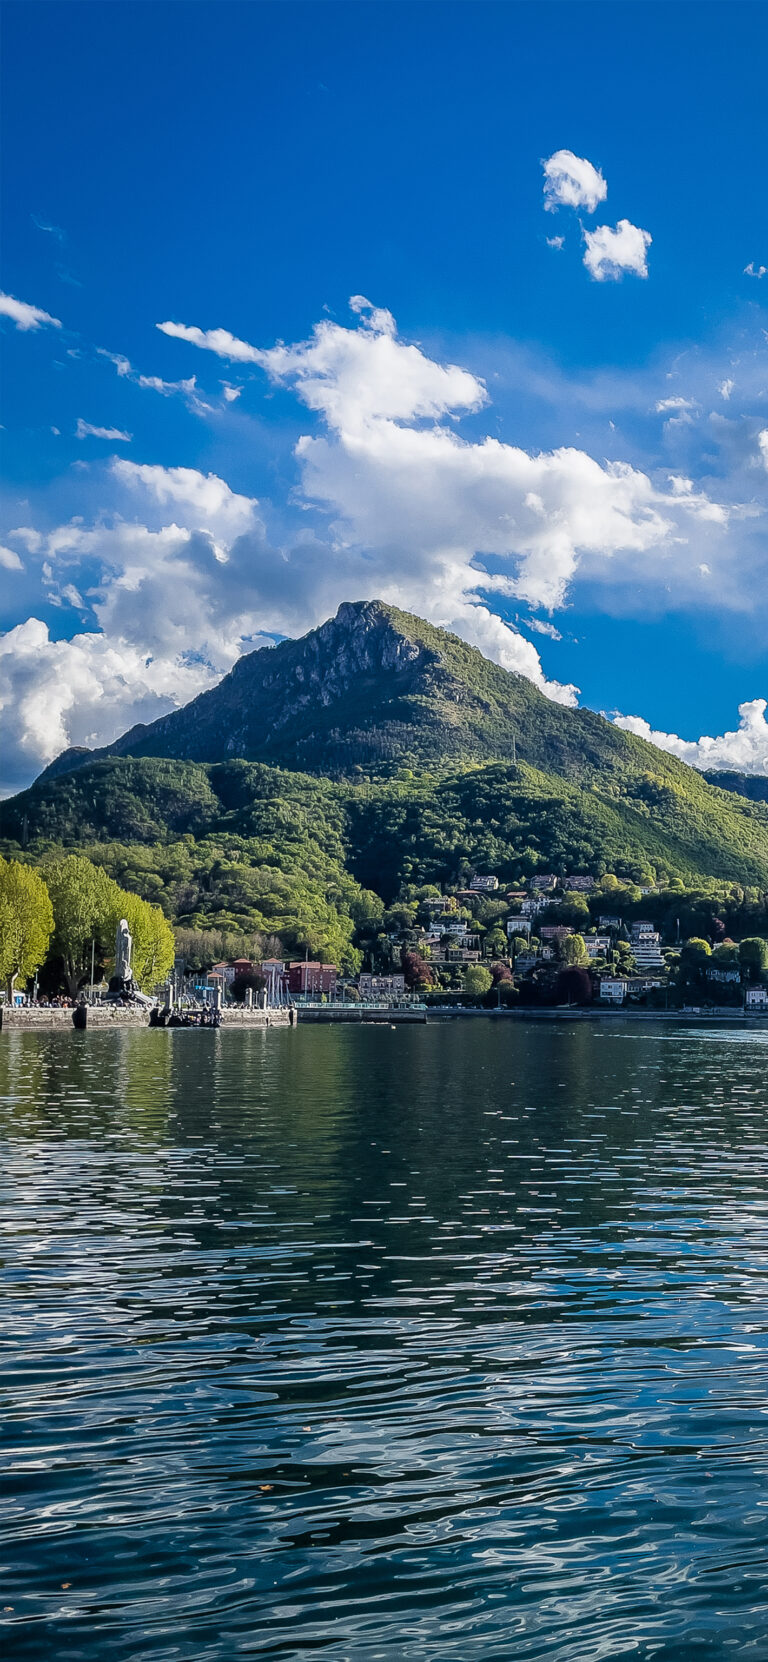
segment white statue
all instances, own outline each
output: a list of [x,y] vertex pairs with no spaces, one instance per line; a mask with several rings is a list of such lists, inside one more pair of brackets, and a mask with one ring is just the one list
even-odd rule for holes
[[126,919],[121,919],[118,925],[116,934],[115,975],[127,982],[131,980],[131,963],[132,939]]

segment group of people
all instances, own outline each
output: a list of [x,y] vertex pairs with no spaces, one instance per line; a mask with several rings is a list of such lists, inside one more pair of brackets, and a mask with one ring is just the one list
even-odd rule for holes
[[150,1027],[187,1028],[218,1028],[221,1024],[221,1010],[206,1005],[201,1009],[183,1012],[177,1012],[166,1005],[162,1010],[155,1006],[150,1010],[149,1021]]
[[67,995],[39,996],[35,997],[31,995],[25,994],[20,999],[17,995],[14,1001],[17,1008],[34,1009],[65,1009],[72,1008],[76,1001]]

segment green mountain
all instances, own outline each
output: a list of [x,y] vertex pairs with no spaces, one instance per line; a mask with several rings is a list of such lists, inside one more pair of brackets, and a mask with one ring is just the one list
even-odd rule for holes
[[58,846],[81,848],[106,865],[118,881],[161,903],[172,918],[195,927],[257,928],[341,957],[364,918],[392,901],[405,883],[460,883],[474,867],[513,882],[538,870],[613,872],[622,877],[681,878],[690,885],[713,879],[768,890],[768,805],[720,788],[691,768],[594,713],[555,705],[524,678],[501,668],[455,637],[380,602],[344,604],[335,618],[303,638],[244,657],[217,687],[160,721],[132,730],[103,752],[65,752],[29,790],[0,805],[0,836],[9,852],[21,843],[35,860]]
[[[245,655],[219,684],[184,707],[148,725],[136,726],[104,750],[68,750],[41,776],[44,780],[108,756],[161,757],[214,764],[234,757],[332,777],[391,776],[405,767],[433,770],[470,763],[513,759],[561,776],[584,779],[596,772],[667,764],[670,760],[588,710],[568,710],[549,701],[526,677],[505,670],[455,636],[380,601],[342,604],[336,616],[302,638]],[[672,762],[672,776],[690,771]]]

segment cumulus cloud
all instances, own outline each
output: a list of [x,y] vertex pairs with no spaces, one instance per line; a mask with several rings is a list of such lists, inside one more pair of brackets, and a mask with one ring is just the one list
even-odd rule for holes
[[758,444],[764,466],[768,469],[768,428],[759,432],[758,437]]
[[[548,609],[559,605],[581,560],[607,560],[622,551],[636,556],[685,534],[685,521],[724,513],[702,493],[659,490],[647,475],[623,462],[601,463],[572,446],[534,454],[489,437],[469,443],[438,418],[481,407],[487,397],[483,383],[463,370],[437,365],[418,349],[399,340],[386,313],[386,328],[346,329],[336,323],[319,324],[309,341],[288,347],[281,345],[264,354],[264,367],[274,380],[294,385],[301,400],[322,415],[328,431],[324,436],[302,436],[297,446],[306,498],[339,515],[333,526],[338,543],[364,548],[393,584],[432,583],[449,593],[476,596],[479,589],[511,596]],[[489,555],[507,568],[480,574]]]
[[201,675],[182,663],[154,659],[147,652],[128,643],[111,641],[99,632],[81,634],[70,640],[53,641],[45,624],[34,616],[0,637],[0,712],[2,716],[5,755],[3,787],[6,791],[21,787],[69,744],[95,745],[122,732],[127,711],[134,720],[151,720],[199,691]]
[[93,437],[112,442],[132,442],[132,434],[113,427],[109,428],[91,424],[87,422],[82,418],[78,418],[75,435],[79,439],[84,439],[88,437]]
[[546,238],[547,246],[559,251],[564,247],[565,241],[565,237],[561,235]]
[[735,383],[732,378],[725,378],[718,384],[718,391],[721,398],[725,401],[729,400],[734,389]]
[[752,260],[744,269],[744,274],[754,277],[761,280],[768,272],[768,268],[764,265],[757,265]]
[[596,281],[619,280],[627,271],[643,278],[648,276],[647,253],[653,239],[648,232],[635,226],[628,219],[621,219],[615,228],[601,226],[592,231],[585,231],[585,251],[583,259],[584,265]]
[[554,153],[543,163],[545,208],[549,211],[554,211],[561,206],[585,209],[591,213],[607,195],[607,185],[600,171],[584,158],[577,157],[571,150],[563,149]]
[[23,565],[18,553],[3,545],[0,545],[0,566],[7,570],[23,570]]
[[43,326],[62,327],[61,322],[42,309],[26,302],[21,301],[5,293],[0,292],[0,316],[7,316],[13,321],[17,330],[24,331],[35,330]]
[[739,704],[739,728],[718,737],[703,736],[696,740],[685,740],[674,734],[653,730],[644,719],[634,716],[615,718],[616,725],[625,730],[634,733],[692,766],[702,769],[732,770],[756,774],[768,774],[768,724],[765,718],[767,703],[765,699],[757,699]]

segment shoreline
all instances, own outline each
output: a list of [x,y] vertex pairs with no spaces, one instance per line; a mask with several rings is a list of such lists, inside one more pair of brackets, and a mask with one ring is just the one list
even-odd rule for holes
[[[72,1022],[73,1008],[11,1008],[3,1007],[0,1023],[1,1032],[33,1032],[76,1031]],[[116,1006],[88,1006],[86,1033],[125,1029],[155,1031],[166,1031],[166,1029],[149,1027],[147,1007],[135,1008]],[[224,1011],[220,1030],[228,1028],[256,1028],[291,1027],[291,1011],[286,1007],[265,1010],[247,1011]],[[182,1029],[169,1029],[169,1031],[203,1031],[203,1029]]]
[[[335,1007],[331,1005],[306,1009],[275,1008],[264,1011],[223,1011],[220,1031],[283,1029],[299,1025],[338,1025],[421,1026],[480,1019],[495,1022],[546,1022],[585,1023],[617,1022],[674,1024],[695,1027],[703,1025],[735,1026],[743,1030],[768,1031],[768,1013],[749,1013],[739,1010],[689,1011],[586,1007],[530,1007],[519,1009],[499,1009],[436,1007],[427,1009]],[[74,1032],[71,1008],[14,1009],[2,1008],[1,1032]],[[86,1033],[119,1029],[163,1031],[149,1028],[146,1009],[89,1007]],[[174,1029],[170,1031],[195,1031],[199,1029]]]

